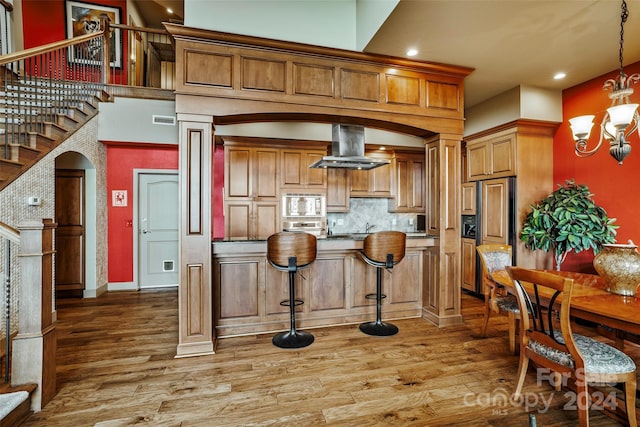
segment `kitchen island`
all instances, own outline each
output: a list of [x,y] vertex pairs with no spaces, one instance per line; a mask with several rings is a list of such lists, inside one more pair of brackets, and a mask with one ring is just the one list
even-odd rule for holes
[[[218,338],[286,330],[289,326],[289,308],[279,303],[288,298],[288,275],[269,265],[266,257],[267,245],[266,240],[236,241],[214,240],[212,244],[213,268],[213,318],[215,333]],[[304,300],[304,304],[297,307],[296,320],[298,329],[322,327],[364,322],[374,320],[376,313],[375,300],[365,298],[365,294],[376,293],[376,269],[364,262],[360,254],[366,234],[346,234],[317,239],[317,259],[310,267],[300,271],[296,281],[296,295]],[[388,297],[383,301],[383,319],[393,319],[423,316],[423,309],[428,280],[427,261],[428,251],[438,245],[437,237],[416,233],[408,233],[405,258],[389,272],[384,272],[383,291]]]

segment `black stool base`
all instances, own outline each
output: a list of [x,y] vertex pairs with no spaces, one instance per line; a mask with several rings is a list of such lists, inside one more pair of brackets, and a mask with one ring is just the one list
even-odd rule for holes
[[272,338],[272,343],[276,346],[282,348],[300,348],[308,346],[314,342],[314,337],[312,334],[302,331],[289,331],[287,332],[279,333]]
[[373,321],[374,322],[369,322],[360,324],[359,329],[366,334],[376,336],[389,336],[397,334],[399,330],[397,326],[389,323]]

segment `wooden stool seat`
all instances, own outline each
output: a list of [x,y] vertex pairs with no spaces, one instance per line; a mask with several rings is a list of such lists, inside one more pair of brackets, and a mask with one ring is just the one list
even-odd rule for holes
[[406,245],[406,234],[398,231],[382,231],[368,235],[363,242],[363,248],[362,255],[365,262],[377,268],[376,287],[376,294],[367,294],[365,297],[369,299],[376,299],[376,321],[363,323],[359,327],[361,331],[369,335],[382,336],[389,336],[398,333],[397,326],[382,321],[381,314],[382,299],[386,298],[386,295],[382,293],[382,275],[383,269],[391,269],[404,258]]
[[304,304],[303,300],[295,298],[295,275],[298,270],[309,266],[316,260],[317,242],[315,235],[303,232],[279,232],[270,236],[267,240],[267,258],[270,264],[278,270],[288,272],[289,278],[289,299],[279,303],[290,308],[290,331],[280,333],[274,336],[272,340],[273,344],[282,348],[299,348],[309,346],[314,340],[314,336],[309,333],[296,330],[295,319],[295,307]]

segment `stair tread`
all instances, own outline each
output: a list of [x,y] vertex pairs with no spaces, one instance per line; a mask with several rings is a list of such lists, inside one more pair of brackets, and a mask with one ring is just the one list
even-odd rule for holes
[[0,385],[0,394],[4,394],[9,393],[20,391],[26,391],[27,393],[31,393],[37,388],[37,384],[33,383],[30,383],[22,385],[13,386],[9,384],[4,383]]

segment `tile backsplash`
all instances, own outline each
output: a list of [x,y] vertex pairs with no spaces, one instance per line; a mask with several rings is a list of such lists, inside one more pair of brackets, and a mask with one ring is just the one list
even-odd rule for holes
[[384,198],[350,198],[350,213],[327,213],[327,224],[332,234],[362,233],[366,232],[366,226],[376,226],[369,230],[372,232],[388,230],[394,230],[406,232],[412,232],[416,231],[417,221],[417,214],[409,213],[392,213],[388,212],[388,199]]

